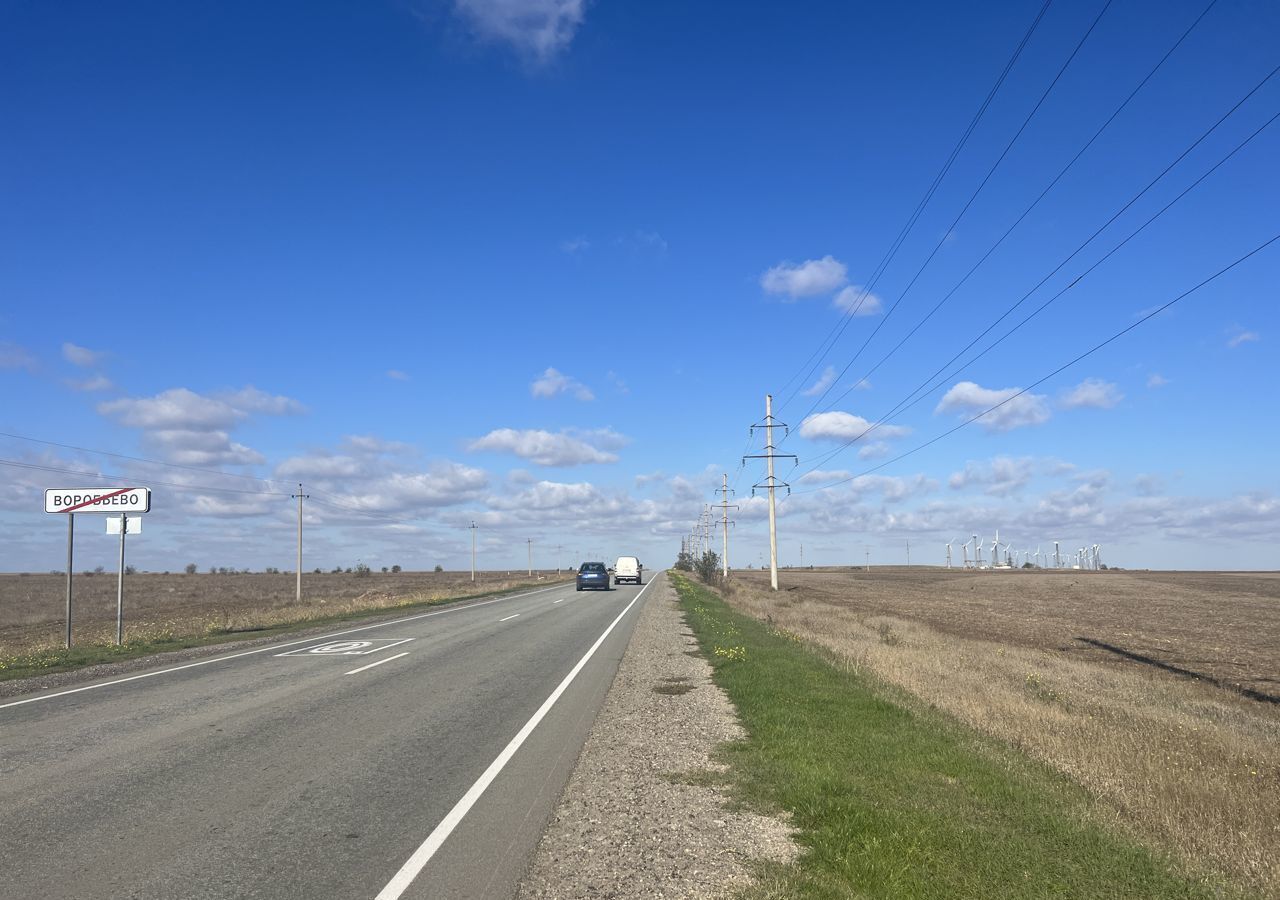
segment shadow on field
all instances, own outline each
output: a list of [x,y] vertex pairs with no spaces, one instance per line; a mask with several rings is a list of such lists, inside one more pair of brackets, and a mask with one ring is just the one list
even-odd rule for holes
[[1127,650],[1109,643],[1089,638],[1076,636],[1077,641],[1122,657],[1126,659],[1154,667],[1175,674],[1186,676],[1203,681],[1218,687],[1233,691],[1253,700],[1274,704],[1280,704],[1280,697],[1250,688],[1225,682],[1217,678],[1185,668],[1166,663],[1146,655]]

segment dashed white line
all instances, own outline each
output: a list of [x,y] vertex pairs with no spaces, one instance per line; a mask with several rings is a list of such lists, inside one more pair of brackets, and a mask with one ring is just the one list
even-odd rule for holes
[[498,619],[499,623],[503,622],[508,621],[517,617],[519,617],[520,614],[517,613],[506,617],[499,620]]
[[399,654],[389,657],[383,659],[344,673],[347,675],[353,675],[394,660],[408,655],[408,650]]
[[483,794],[528,737],[580,672],[609,635],[647,589],[647,584],[610,624],[534,714],[399,870],[377,895],[375,900],[398,900],[448,837]]
[[568,599],[571,599],[569,598],[563,598],[553,601],[553,605],[556,604],[563,602]]

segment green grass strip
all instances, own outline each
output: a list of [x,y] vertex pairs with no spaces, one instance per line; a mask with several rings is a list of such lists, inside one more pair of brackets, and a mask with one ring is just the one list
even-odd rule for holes
[[736,707],[748,737],[723,749],[734,791],[751,806],[789,811],[803,854],[795,865],[767,867],[749,896],[812,898],[1079,898],[1208,897],[1216,893],[1177,874],[1168,861],[1091,821],[1089,796],[1064,777],[942,715],[915,705],[865,676],[851,674],[793,638],[732,610],[717,595],[672,573],[688,621],[715,672],[714,678]]

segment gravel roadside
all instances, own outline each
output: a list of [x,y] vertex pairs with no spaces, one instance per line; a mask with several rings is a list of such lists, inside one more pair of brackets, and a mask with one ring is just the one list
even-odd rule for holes
[[685,783],[681,776],[722,768],[710,758],[717,745],[743,736],[732,705],[711,680],[711,667],[701,656],[677,605],[676,595],[665,575],[656,575],[609,693],[517,895],[522,900],[566,900],[570,898],[721,898],[750,883],[751,860],[790,861],[798,851],[784,821],[730,808],[723,793],[715,788]]

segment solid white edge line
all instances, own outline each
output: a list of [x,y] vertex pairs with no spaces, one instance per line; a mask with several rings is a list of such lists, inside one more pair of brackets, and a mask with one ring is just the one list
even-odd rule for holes
[[508,621],[517,617],[521,614],[516,614],[499,619],[499,623],[503,622]]
[[105,682],[27,698],[0,704],[0,710],[134,681],[267,652],[341,636],[417,620],[423,618],[463,611],[494,603],[517,599],[560,588],[565,585],[557,585],[520,594],[513,595],[457,606],[347,630],[327,635],[310,637],[305,639],[272,645],[257,649],[145,673]]
[[353,675],[394,660],[408,655],[409,651],[406,651],[399,654],[389,657],[380,660],[344,673],[346,675]]
[[376,896],[375,900],[398,900],[440,847],[479,799],[501,771],[617,625],[647,590],[647,584],[619,614],[526,723],[380,892]]

